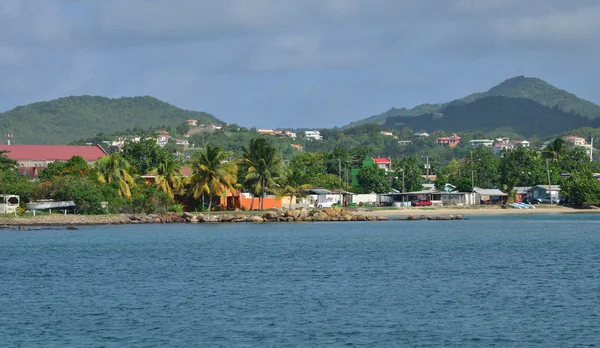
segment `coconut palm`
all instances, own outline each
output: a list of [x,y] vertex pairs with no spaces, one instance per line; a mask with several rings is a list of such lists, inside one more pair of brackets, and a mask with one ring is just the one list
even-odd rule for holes
[[208,211],[212,209],[212,204],[213,196],[218,196],[225,197],[227,188],[234,191],[237,179],[237,165],[226,160],[232,153],[225,151],[220,147],[211,147],[208,143],[204,149],[194,154],[190,162],[192,167],[193,173],[184,182],[189,185],[188,194],[197,200],[201,195],[204,203],[204,194],[208,195],[209,199]]
[[292,200],[293,200],[295,196],[302,196],[304,190],[309,188],[311,186],[307,183],[307,179],[304,173],[300,170],[296,168],[291,169],[287,169],[284,174],[282,178],[283,189],[281,191],[280,195],[288,195],[290,198],[289,209],[291,209]]
[[567,144],[562,138],[557,138],[545,147],[542,153],[543,157],[551,160],[556,163],[567,151]]
[[182,193],[184,189],[184,182],[181,171],[181,164],[174,159],[167,159],[159,164],[157,168],[153,169],[150,173],[155,175],[155,181],[159,190],[168,194],[172,199],[176,194],[178,195]]
[[277,150],[264,139],[260,138],[256,138],[251,140],[249,148],[243,147],[243,162],[247,167],[248,173],[244,179],[253,185],[252,192],[256,192],[261,194],[261,202],[260,209],[264,209],[264,199],[267,192],[271,189],[277,186],[276,181],[280,178],[282,170],[282,165],[280,159],[277,155]]
[[134,179],[130,173],[132,172],[132,168],[128,161],[123,158],[119,152],[117,152],[107,156],[103,157],[94,162],[93,167],[97,170],[98,176],[97,178],[100,183],[111,183],[117,186],[119,195],[129,198],[131,197],[131,189],[135,183]]

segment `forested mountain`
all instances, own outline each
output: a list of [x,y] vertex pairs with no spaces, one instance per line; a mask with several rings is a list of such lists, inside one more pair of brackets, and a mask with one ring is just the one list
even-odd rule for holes
[[71,96],[50,101],[40,102],[18,107],[0,114],[0,134],[13,133],[13,144],[67,144],[72,141],[102,133],[110,133],[138,127],[147,128],[151,127],[179,125],[188,119],[196,119],[200,123],[212,123],[219,124],[224,123],[209,113],[184,110],[150,96],[136,97],[125,97],[114,99],[97,96]]
[[521,76],[517,76],[506,80],[498,85],[493,87],[486,92],[472,94],[460,99],[441,104],[422,104],[411,109],[401,108],[402,109],[393,108],[384,113],[351,123],[347,127],[370,123],[385,124],[388,117],[394,117],[417,116],[430,113],[444,112],[447,107],[451,105],[459,105],[471,103],[479,99],[494,96],[500,96],[514,98],[522,98],[531,100],[545,106],[555,107],[567,113],[575,113],[588,118],[592,119],[600,117],[600,105],[588,101],[577,97],[577,96],[566,91],[553,86],[542,80],[537,78]]
[[388,117],[383,128],[396,129],[406,126],[417,131],[423,131],[432,132],[438,130],[442,130],[447,133],[471,132],[475,131],[486,132],[501,128],[507,131],[513,131],[526,137],[533,136],[544,137],[565,132],[571,129],[583,127],[598,127],[600,119],[591,120],[572,112],[566,112],[556,107],[544,106],[530,99],[495,96],[478,99],[470,103],[448,105],[443,111],[443,115],[425,114],[414,117]]

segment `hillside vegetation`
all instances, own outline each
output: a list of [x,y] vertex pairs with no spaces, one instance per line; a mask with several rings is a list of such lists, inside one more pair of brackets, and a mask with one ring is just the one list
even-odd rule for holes
[[597,127],[600,119],[592,120],[574,113],[562,111],[557,107],[544,106],[529,99],[494,96],[475,100],[473,103],[450,105],[443,110],[443,117],[437,118],[432,114],[426,114],[415,117],[389,117],[386,121],[384,128],[396,129],[406,126],[416,130],[431,132],[438,130],[442,130],[446,132],[470,132],[477,131],[486,132],[501,128],[507,130],[511,130],[526,137],[533,136],[545,137],[555,134],[559,134],[571,129],[583,127]]
[[411,109],[401,108],[393,108],[384,113],[351,123],[347,127],[370,123],[386,124],[386,120],[391,117],[406,117],[417,116],[431,113],[442,112],[446,113],[445,109],[450,106],[455,105],[462,105],[472,103],[480,99],[495,96],[529,99],[544,106],[555,107],[567,113],[574,113],[592,119],[600,117],[600,105],[588,101],[580,98],[573,94],[558,88],[540,79],[531,77],[519,76],[506,80],[498,85],[493,87],[486,92],[476,93],[467,96],[463,98],[446,103],[440,104],[422,104]]
[[18,107],[0,114],[0,133],[5,134],[9,133],[13,134],[13,144],[67,144],[75,140],[95,135],[99,133],[112,133],[127,129],[178,125],[188,119],[196,119],[200,123],[209,123],[222,124],[220,120],[208,113],[184,110],[150,96],[136,97],[125,97],[114,99],[97,96],[71,96],[50,101],[40,102]]

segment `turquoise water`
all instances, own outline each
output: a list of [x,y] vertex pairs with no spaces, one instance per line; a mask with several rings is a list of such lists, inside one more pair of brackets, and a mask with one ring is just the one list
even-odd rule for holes
[[377,347],[468,347],[472,346],[521,347],[571,347],[600,345],[600,217],[593,215],[548,215],[538,216],[477,217],[463,221],[391,221],[387,222],[267,224],[89,226],[78,230],[0,231],[0,347],[293,347],[352,346]]

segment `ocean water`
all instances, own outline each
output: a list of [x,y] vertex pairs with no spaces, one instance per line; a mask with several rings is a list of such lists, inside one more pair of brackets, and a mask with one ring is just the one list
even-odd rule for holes
[[471,347],[579,347],[600,346],[600,215],[541,215],[533,216],[476,217],[463,221],[411,221],[275,224],[161,225],[91,226],[74,230],[0,231],[0,347]]

